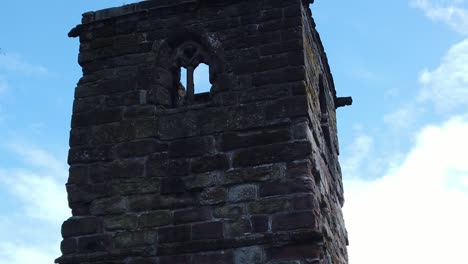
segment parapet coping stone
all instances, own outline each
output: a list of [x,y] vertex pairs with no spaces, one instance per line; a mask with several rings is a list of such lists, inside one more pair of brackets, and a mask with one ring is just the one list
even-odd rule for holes
[[118,7],[107,8],[102,10],[86,12],[82,14],[82,24],[86,24],[108,19],[121,16],[128,15],[134,13],[140,12],[151,9],[160,8],[164,8],[184,4],[197,3],[201,0],[147,0],[141,2],[129,4]]

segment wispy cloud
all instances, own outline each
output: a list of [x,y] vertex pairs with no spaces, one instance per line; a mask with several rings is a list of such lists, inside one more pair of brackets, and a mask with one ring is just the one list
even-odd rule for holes
[[437,22],[441,22],[447,24],[453,30],[462,34],[468,34],[468,13],[466,4],[466,0],[411,0],[412,6],[420,9],[424,11],[425,15],[432,20]]
[[47,151],[41,148],[36,147],[33,145],[24,142],[14,141],[7,145],[8,149],[17,157],[29,166],[33,166],[36,168],[46,172],[52,176],[56,176],[61,180],[65,179],[67,174],[67,167],[64,160],[60,160],[55,157]]
[[0,182],[6,186],[13,197],[19,200],[27,217],[29,217],[55,224],[59,224],[71,214],[66,204],[67,198],[66,194],[64,190],[64,186],[62,182],[58,182],[54,177],[46,175],[39,175],[27,170],[5,170],[0,172]]
[[384,123],[390,128],[395,131],[399,131],[403,129],[406,129],[412,126],[418,118],[420,114],[424,112],[424,109],[420,107],[415,104],[408,104],[402,106],[387,114],[383,118]]
[[349,73],[354,79],[359,80],[370,82],[373,82],[380,81],[384,80],[384,77],[378,73],[372,70],[367,67],[359,66],[355,66],[351,68],[350,69],[350,73]]
[[64,163],[45,150],[30,144],[16,143],[8,144],[10,158],[18,160],[20,165],[13,168],[9,167],[0,168],[0,186],[6,190],[8,199],[14,206],[16,210],[12,211],[0,206],[0,232],[2,236],[0,240],[0,264],[13,263],[23,264],[30,263],[36,263],[41,264],[52,263],[55,258],[59,256],[60,224],[71,215],[67,205],[67,198],[64,185],[68,173]]
[[419,95],[419,100],[423,102],[430,102],[434,104],[439,111],[449,111],[455,109],[461,108],[465,109],[468,104],[468,38],[452,46],[442,60],[440,64],[436,69],[432,70],[425,69],[420,76],[421,89]]
[[443,124],[426,126],[418,132],[417,141],[402,163],[383,177],[370,181],[355,178],[344,180],[346,200],[344,213],[350,239],[349,251],[351,264],[372,264],[377,262],[381,264],[399,263],[403,264],[424,263],[430,264],[443,263],[463,263],[465,259],[466,239],[468,235],[468,186],[463,183],[468,181],[468,167],[465,151],[468,147],[468,115],[453,117]]
[[358,171],[362,168],[362,164],[368,159],[374,143],[374,140],[370,135],[361,134],[357,136],[356,135],[355,139],[349,147],[348,145],[347,154],[348,155],[344,155],[345,159],[342,160],[341,165],[343,173],[347,177],[352,178],[359,177]]
[[43,264],[48,264],[53,263],[53,259],[57,257],[57,252],[51,250],[43,247],[39,248],[29,247],[22,245],[21,244],[0,242],[0,264],[9,264],[13,263],[18,264],[28,264],[32,263]]
[[0,56],[0,69],[1,69],[7,72],[11,72],[29,76],[41,76],[48,75],[49,73],[48,69],[41,65],[33,64],[25,60],[21,55],[14,53],[7,53]]

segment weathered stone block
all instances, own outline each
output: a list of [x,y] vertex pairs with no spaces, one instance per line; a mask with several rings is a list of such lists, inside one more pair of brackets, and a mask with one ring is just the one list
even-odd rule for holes
[[78,246],[76,238],[65,238],[61,243],[60,248],[62,253],[65,254],[71,254],[77,252],[77,246]]
[[159,241],[160,243],[164,243],[179,242],[188,241],[192,239],[191,230],[192,230],[190,225],[179,225],[175,226],[165,227],[158,229],[158,233]]
[[141,140],[128,142],[126,142],[118,145],[116,149],[117,156],[120,158],[129,158],[140,157],[155,153],[167,151],[168,147],[167,143],[161,143],[156,140],[152,139]]
[[181,224],[193,222],[203,221],[210,220],[212,217],[212,212],[210,208],[208,207],[202,207],[200,208],[195,208],[187,209],[176,211],[174,213],[174,223],[177,224]]
[[242,264],[246,263],[259,264],[264,263],[265,259],[265,253],[262,247],[258,246],[253,246],[251,247],[241,248],[234,250],[234,263],[237,264]]
[[181,140],[174,141],[170,143],[169,148],[169,156],[172,158],[197,156],[215,154],[215,142],[213,137],[204,137],[200,138],[196,137],[198,138],[193,138]]
[[252,231],[252,227],[250,221],[249,221],[245,219],[240,219],[236,221],[228,221],[224,222],[224,232],[226,237],[237,237],[244,236],[251,233]]
[[96,200],[94,200],[91,204],[90,211],[92,215],[105,215],[120,214],[124,213],[127,209],[127,204],[125,199],[121,197],[113,197],[109,198],[104,198]]
[[219,239],[223,237],[223,223],[220,221],[213,221],[211,222],[200,223],[194,224],[192,226],[192,239],[194,240],[215,239]]
[[193,256],[193,263],[215,264],[233,264],[233,256],[232,252],[220,251],[222,252],[208,253],[204,253]]
[[221,136],[221,146],[223,150],[231,150],[241,148],[249,147],[259,145],[265,145],[279,142],[288,141],[290,138],[290,134],[289,129],[283,129],[279,130],[271,130],[255,132],[251,132],[246,134],[238,133],[226,133]]
[[239,150],[235,152],[233,160],[236,167],[241,167],[265,164],[273,163],[277,162],[297,160],[307,158],[309,154],[310,156],[312,149],[309,141],[303,141],[302,142],[282,143],[268,145]]
[[208,188],[204,189],[200,195],[200,203],[203,205],[214,205],[224,203],[226,200],[226,192],[225,188],[221,187],[211,187],[213,188]]
[[272,231],[280,231],[298,229],[305,228],[314,229],[318,229],[316,217],[313,212],[309,211],[303,212],[293,212],[277,214],[272,216]]
[[257,195],[257,186],[255,185],[250,184],[247,184],[243,185],[239,185],[229,188],[227,200],[229,201],[227,202],[242,202],[256,199]]
[[133,230],[137,227],[137,215],[127,214],[126,215],[122,215],[107,217],[104,220],[104,228],[109,231],[126,230],[128,231]]
[[166,211],[159,211],[149,212],[141,214],[138,218],[138,227],[143,228],[156,227],[169,225],[172,221],[172,216],[170,212],[171,211],[164,210]]
[[144,231],[126,232],[120,232],[116,233],[114,239],[115,247],[119,249],[135,247],[149,245],[154,244],[157,240],[157,232],[154,230],[142,230]]
[[287,197],[273,197],[269,198],[263,198],[256,201],[252,202],[247,205],[248,211],[251,214],[271,214],[279,212],[284,212],[289,210],[291,205],[291,203]]
[[90,217],[80,218],[72,217],[63,223],[62,228],[62,237],[67,238],[74,236],[78,236],[98,233],[102,228],[102,221],[95,217]]
[[229,165],[228,157],[225,155],[220,154],[216,154],[216,155],[205,156],[197,158],[192,159],[191,162],[191,168],[192,172],[196,173],[200,173],[218,170],[228,169]]
[[78,240],[78,250],[80,253],[99,252],[104,252],[108,251],[112,249],[112,237],[109,235],[102,234],[98,235],[80,237]]
[[225,218],[230,219],[228,218],[237,219],[239,218],[245,214],[245,210],[243,205],[237,204],[235,205],[228,205],[221,207],[216,208],[213,213],[215,217],[220,218]]

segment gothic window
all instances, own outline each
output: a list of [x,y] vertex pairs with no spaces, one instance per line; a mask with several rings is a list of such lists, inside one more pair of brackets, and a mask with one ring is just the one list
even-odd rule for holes
[[201,65],[205,65],[205,67],[199,67],[205,69],[210,64],[208,55],[200,44],[192,41],[188,41],[179,46],[175,51],[174,66],[177,75],[175,79],[177,83],[176,84],[175,102],[177,106],[193,104],[202,96],[197,96],[200,87],[195,88],[195,70]]

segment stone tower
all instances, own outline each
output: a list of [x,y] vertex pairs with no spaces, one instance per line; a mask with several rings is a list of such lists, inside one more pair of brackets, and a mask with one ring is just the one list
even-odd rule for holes
[[[259,264],[340,264],[347,263],[347,236],[342,217],[343,191],[338,156],[338,146],[335,109],[351,102],[345,98],[337,98],[327,59],[309,9],[311,1],[293,0],[153,0],[84,14],[82,22],[68,34],[80,39],[79,63],[84,72],[76,87],[70,138],[68,200],[73,216],[62,224],[62,254],[55,262],[62,264]],[[199,93],[194,82],[194,70],[202,62],[209,66],[210,93]],[[181,81],[181,69],[187,71],[186,88]]]

